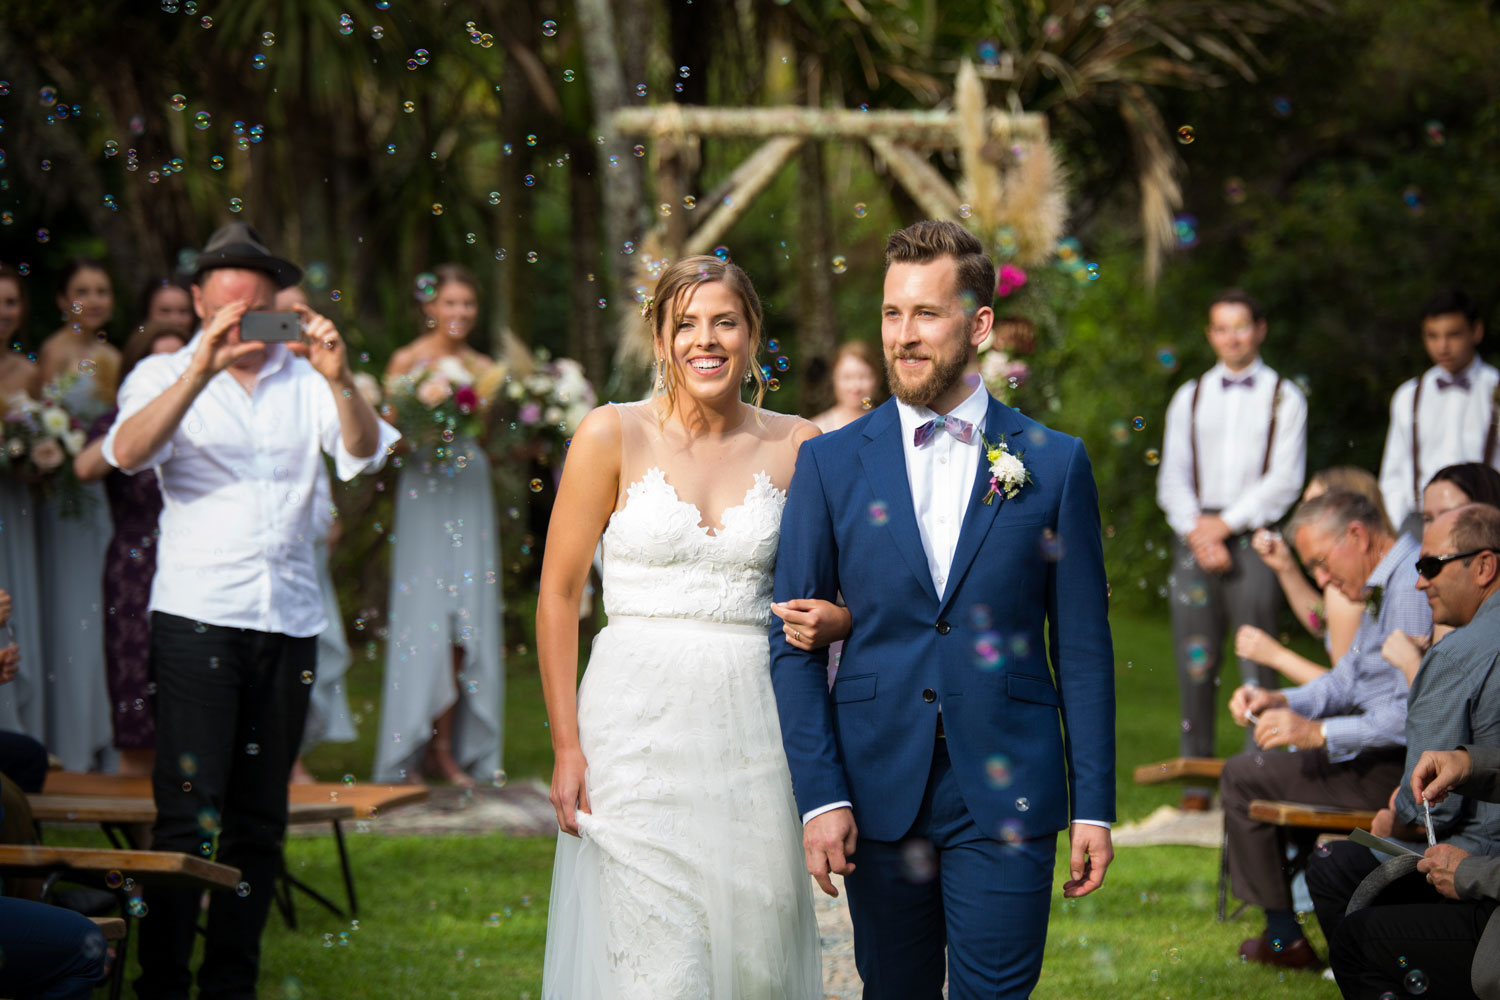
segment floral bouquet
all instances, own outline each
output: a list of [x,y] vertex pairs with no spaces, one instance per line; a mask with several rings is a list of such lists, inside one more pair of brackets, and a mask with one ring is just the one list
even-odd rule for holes
[[[466,448],[471,443],[483,444],[487,438],[491,406],[506,375],[504,367],[494,366],[476,374],[463,365],[457,358],[445,358],[431,366],[420,366],[408,373],[390,378],[385,385],[384,402],[378,404],[384,416],[399,427],[416,457],[461,469],[467,465]],[[368,398],[379,397],[379,387],[370,379],[360,383],[361,392]]]
[[505,403],[510,419],[507,428],[514,451],[534,457],[546,465],[560,465],[568,443],[580,422],[597,403],[596,393],[581,364],[569,358],[550,360],[544,352],[538,352],[532,372],[524,376],[513,375],[505,380]]
[[6,399],[0,432],[0,470],[22,481],[36,484],[47,494],[63,497],[63,512],[69,516],[81,516],[85,495],[70,462],[85,446],[86,434],[80,422],[53,399],[36,400],[19,393]]

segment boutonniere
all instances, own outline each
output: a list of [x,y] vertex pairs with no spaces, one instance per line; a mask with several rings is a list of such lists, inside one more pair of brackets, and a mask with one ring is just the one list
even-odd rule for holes
[[1376,585],[1365,589],[1365,609],[1374,618],[1379,618],[1384,596],[1384,586]]
[[992,443],[981,434],[989,467],[990,477],[989,489],[982,499],[983,505],[991,505],[998,494],[1008,500],[1016,496],[1024,485],[1032,483],[1030,474],[1020,457],[1010,451],[1002,434],[997,442]]

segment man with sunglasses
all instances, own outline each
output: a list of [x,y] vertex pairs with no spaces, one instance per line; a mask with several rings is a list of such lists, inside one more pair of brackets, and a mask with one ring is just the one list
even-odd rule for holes
[[[1500,509],[1484,504],[1470,504],[1442,514],[1425,530],[1416,584],[1431,606],[1434,622],[1456,628],[1428,652],[1411,686],[1406,727],[1406,773],[1371,832],[1400,841],[1418,852],[1428,850],[1427,809],[1413,796],[1411,776],[1424,752],[1463,745],[1500,746],[1500,597]],[[1331,843],[1311,859],[1306,876],[1320,924],[1330,944],[1330,961],[1347,996],[1379,994],[1370,984],[1382,976],[1394,985],[1401,979],[1395,959],[1415,946],[1410,914],[1384,904],[1343,916],[1359,884],[1387,858],[1349,841]],[[1433,849],[1450,870],[1464,857],[1500,853],[1500,805],[1452,793],[1430,807],[1432,837],[1443,842]],[[1384,903],[1416,904],[1433,909],[1421,919],[1422,941],[1463,940],[1475,919],[1444,907],[1429,884],[1418,876],[1392,884],[1381,898]],[[1467,953],[1441,962],[1429,954],[1418,967],[1427,972],[1432,996],[1467,996],[1467,974],[1475,942],[1470,939]],[[1387,955],[1384,963],[1370,963],[1375,955]],[[1450,915],[1460,923],[1443,927]]]
[[1332,491],[1298,506],[1285,532],[1321,590],[1331,584],[1352,600],[1365,602],[1365,610],[1350,650],[1327,673],[1304,685],[1280,690],[1245,685],[1236,690],[1228,705],[1237,724],[1254,726],[1255,750],[1230,758],[1219,782],[1225,815],[1226,857],[1235,895],[1266,912],[1266,932],[1241,944],[1241,959],[1288,968],[1313,968],[1319,964],[1297,921],[1283,867],[1285,848],[1282,828],[1250,819],[1248,808],[1253,799],[1283,799],[1353,809],[1378,809],[1402,774],[1407,692],[1405,677],[1381,657],[1381,645],[1394,629],[1424,637],[1431,632],[1431,612],[1415,585],[1418,542],[1409,536],[1393,537],[1371,500],[1348,491]]

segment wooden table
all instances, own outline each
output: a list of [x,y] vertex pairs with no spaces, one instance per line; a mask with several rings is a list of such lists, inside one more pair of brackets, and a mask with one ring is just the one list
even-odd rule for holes
[[[356,889],[342,824],[347,819],[369,820],[388,810],[426,800],[431,792],[425,785],[324,782],[288,785],[289,825],[330,822],[336,845],[347,898],[348,915],[327,897],[283,870],[284,886],[300,890],[341,918],[358,916]],[[42,795],[29,796],[37,820],[99,823],[114,844],[121,847],[129,843],[128,825],[154,822],[155,812],[150,778],[63,771],[53,771],[48,774]],[[296,918],[289,890],[278,895],[278,906],[289,925],[295,927]]]

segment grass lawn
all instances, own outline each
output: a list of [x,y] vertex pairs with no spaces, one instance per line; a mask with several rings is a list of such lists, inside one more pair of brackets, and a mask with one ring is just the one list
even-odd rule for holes
[[[477,997],[538,1000],[553,839],[502,836],[390,837],[371,832],[351,834],[350,847],[361,892],[362,913],[357,927],[299,899],[300,929],[290,932],[274,911],[265,938],[260,995],[271,1000],[359,997],[363,1000]],[[1104,890],[1080,901],[1055,899],[1039,998],[1059,1000],[1107,995],[1112,998],[1337,998],[1335,986],[1312,975],[1242,966],[1236,957],[1237,942],[1259,931],[1258,915],[1219,925],[1212,917],[1217,851],[1190,847],[1125,848],[1114,863]],[[1130,778],[1135,765],[1176,754],[1179,715],[1166,618],[1115,615],[1120,822],[1138,819],[1179,795],[1177,786],[1137,787]],[[508,670],[504,764],[512,780],[550,775],[550,753],[533,651],[512,648]],[[378,719],[382,657],[354,636],[356,661],[347,678],[352,710],[360,716],[358,743],[318,747],[307,764],[325,781],[347,773],[368,777]],[[330,838],[298,836],[288,843],[288,862],[299,877],[338,898],[339,874]],[[1216,740],[1219,754],[1235,753],[1243,736],[1222,711]],[[102,836],[83,830],[48,833],[52,842],[102,843]],[[1321,954],[1326,949],[1311,918],[1308,933]],[[1062,840],[1057,881],[1067,878]]]

